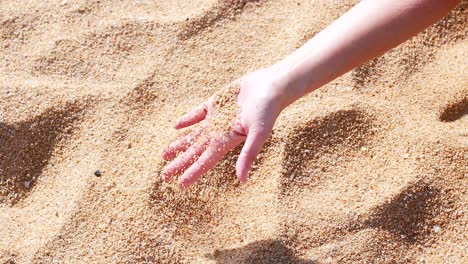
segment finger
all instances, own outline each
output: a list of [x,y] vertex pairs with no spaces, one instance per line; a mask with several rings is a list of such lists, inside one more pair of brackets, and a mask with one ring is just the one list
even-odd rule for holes
[[216,140],[212,142],[212,143],[200,157],[191,167],[187,169],[181,177],[178,185],[182,188],[186,188],[193,184],[195,181],[208,171],[215,166],[218,161],[228,152],[245,140],[245,136],[239,135],[233,132],[226,141],[220,140]]
[[209,141],[207,140],[199,144],[197,143],[193,145],[185,152],[179,156],[164,168],[162,174],[165,181],[169,181],[176,175],[180,174],[194,163],[198,158],[204,152],[208,145]]
[[270,133],[264,128],[257,129],[251,129],[248,134],[246,141],[243,147],[236,164],[236,173],[239,180],[243,182],[247,180],[249,170],[267,139]]
[[186,151],[189,147],[193,145],[200,135],[203,130],[204,129],[200,128],[178,139],[172,143],[164,150],[162,155],[164,160],[170,160],[174,159],[177,154],[181,152]]
[[207,110],[206,103],[202,103],[202,104],[177,120],[175,127],[177,129],[185,128],[201,121],[205,118],[207,114]]

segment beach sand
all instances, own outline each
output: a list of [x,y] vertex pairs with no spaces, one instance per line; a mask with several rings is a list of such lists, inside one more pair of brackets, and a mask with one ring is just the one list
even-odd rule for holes
[[163,148],[180,134],[172,127],[176,119],[243,74],[271,65],[297,48],[354,5],[358,1],[218,1],[212,0],[194,1],[66,0],[42,1],[0,0],[0,263],[441,263],[468,263],[468,115],[468,1],[463,1],[449,16],[401,46],[345,75],[296,102],[283,112],[256,163],[247,183],[241,185],[235,177],[235,162],[240,148],[230,153],[210,172],[188,190],[180,191],[175,183],[163,183],[160,173],[164,165],[161,155]]

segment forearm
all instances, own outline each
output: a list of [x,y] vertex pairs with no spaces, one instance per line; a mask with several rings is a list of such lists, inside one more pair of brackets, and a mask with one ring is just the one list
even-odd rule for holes
[[461,1],[455,0],[364,0],[358,4],[296,51],[281,61],[271,67],[275,74],[275,93],[280,97],[285,107],[304,95],[318,88],[371,59],[379,56],[423,30],[443,17]]

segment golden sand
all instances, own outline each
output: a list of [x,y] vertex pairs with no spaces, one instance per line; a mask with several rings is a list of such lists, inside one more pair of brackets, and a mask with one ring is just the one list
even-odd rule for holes
[[[134,262],[169,263],[468,263],[468,239],[468,170],[468,60],[468,1],[464,1],[446,18],[399,47],[343,76],[300,100],[283,111],[246,184],[239,184],[235,176],[235,163],[240,148],[233,151],[188,191],[179,190],[175,183],[163,183],[160,173],[164,165],[160,152],[177,136],[173,128],[176,119],[243,74],[268,66],[290,53],[354,5],[356,1],[165,1],[90,1],[86,0],[28,1],[0,1],[0,193],[0,263],[130,263]],[[94,176],[99,169],[102,177]]]

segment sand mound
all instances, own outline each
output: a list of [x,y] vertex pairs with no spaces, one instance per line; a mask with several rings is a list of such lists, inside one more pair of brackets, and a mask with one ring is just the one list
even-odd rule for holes
[[0,201],[3,203],[13,203],[24,197],[31,188],[33,188],[37,179],[41,174],[43,169],[47,164],[54,149],[61,148],[57,145],[73,132],[74,127],[79,119],[79,115],[82,109],[86,107],[87,102],[73,102],[57,109],[49,109],[40,115],[27,120],[12,124],[8,124],[0,123],[0,137],[2,144],[0,148],[0,166],[1,170],[0,187]]
[[467,1],[463,1],[449,16],[413,39],[384,55],[354,70],[297,102],[282,113],[246,184],[239,184],[235,177],[235,164],[240,148],[235,149],[191,189],[182,192],[173,184],[163,183],[160,173],[164,165],[161,155],[163,147],[180,134],[172,129],[175,119],[245,73],[271,64],[291,52],[352,6],[356,1],[198,1],[8,1],[0,5],[0,146],[0,263],[99,262],[202,263],[391,263],[399,262],[467,263],[467,176],[468,126]]
[[458,101],[451,103],[448,104],[441,112],[439,117],[440,121],[447,122],[452,122],[462,118],[466,115],[468,114],[468,98],[465,93],[465,95],[461,95],[457,97]]

